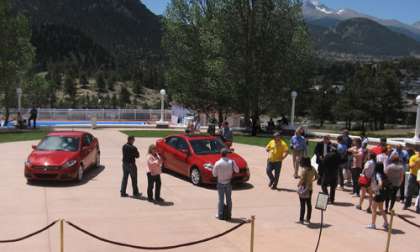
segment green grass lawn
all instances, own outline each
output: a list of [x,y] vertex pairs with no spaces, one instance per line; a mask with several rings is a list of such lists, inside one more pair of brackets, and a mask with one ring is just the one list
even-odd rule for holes
[[[147,137],[158,138],[165,137],[172,134],[178,134],[182,132],[180,131],[173,131],[167,130],[169,131],[157,130],[137,130],[135,131],[120,131],[123,133],[127,135],[131,135],[137,137]],[[263,137],[255,136],[257,137],[242,135],[235,135],[234,139],[234,143],[246,144],[251,145],[263,147],[265,147],[267,144],[272,138],[270,137]],[[309,153],[311,157],[314,153],[314,149],[316,144],[315,142],[309,142]],[[290,139],[291,138],[284,138],[288,145],[289,145]]]
[[23,141],[39,140],[43,138],[47,133],[48,135],[48,131],[42,130],[37,130],[35,131],[28,131],[16,132],[0,133],[0,143],[14,142]]

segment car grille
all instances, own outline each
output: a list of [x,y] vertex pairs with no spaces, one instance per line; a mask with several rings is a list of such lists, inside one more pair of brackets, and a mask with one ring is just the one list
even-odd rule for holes
[[53,179],[57,178],[57,174],[37,174],[33,175],[40,179]]
[[61,168],[58,166],[34,166],[33,169],[36,170],[42,170],[47,171],[58,170]]

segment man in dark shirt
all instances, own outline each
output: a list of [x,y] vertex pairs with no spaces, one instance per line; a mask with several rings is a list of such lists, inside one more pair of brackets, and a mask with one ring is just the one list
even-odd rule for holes
[[31,110],[30,112],[30,116],[28,120],[28,128],[32,127],[31,126],[31,119],[33,122],[33,126],[34,130],[36,127],[36,123],[38,112],[34,105]]
[[132,185],[133,189],[133,196],[136,197],[140,197],[140,195],[137,183],[137,172],[136,159],[140,156],[137,148],[133,145],[135,140],[134,136],[129,136],[128,138],[128,142],[124,145],[122,149],[123,155],[123,176],[120,194],[121,192],[121,197],[127,197],[126,189],[129,175],[131,178]]

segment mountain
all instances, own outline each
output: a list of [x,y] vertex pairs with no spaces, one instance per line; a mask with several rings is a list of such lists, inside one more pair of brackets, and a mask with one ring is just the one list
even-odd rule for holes
[[420,43],[404,35],[397,33],[378,23],[366,18],[354,18],[339,22],[335,28],[328,28],[310,24],[308,26],[314,42],[316,49],[322,53],[327,54],[338,54],[363,55],[368,55],[378,57],[393,57],[408,56],[416,54],[420,54]]
[[307,23],[318,25],[330,28],[335,26],[342,21],[354,18],[365,18],[370,19],[378,23],[383,25],[396,32],[403,34],[420,42],[420,30],[418,26],[410,25],[401,22],[397,20],[392,20],[382,19],[375,17],[349,9],[345,9],[335,10],[323,5],[320,1],[316,0],[304,0],[302,9],[303,15]]
[[420,21],[419,21],[415,23],[414,22],[413,26],[420,30]]
[[[34,31],[45,30],[45,27],[53,27],[56,34],[57,32],[57,27],[61,27],[65,30],[69,31],[73,34],[77,34],[79,40],[90,40],[89,46],[95,48],[102,48],[110,55],[114,57],[124,57],[145,52],[158,54],[160,51],[161,29],[160,17],[156,16],[151,12],[138,0],[11,0],[13,9],[28,16]],[[64,33],[58,32],[57,40],[64,42],[67,39]],[[38,41],[43,38],[36,35],[38,43],[45,43],[48,41]]]

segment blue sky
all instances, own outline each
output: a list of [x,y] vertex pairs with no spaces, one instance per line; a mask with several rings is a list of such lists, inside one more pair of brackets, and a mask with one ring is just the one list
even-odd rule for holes
[[[331,8],[337,9],[344,8],[350,8],[363,13],[385,19],[396,19],[406,23],[412,24],[413,22],[420,21],[420,0],[321,0],[320,2]],[[157,14],[163,14],[166,7],[170,0],[141,0],[150,10]]]

